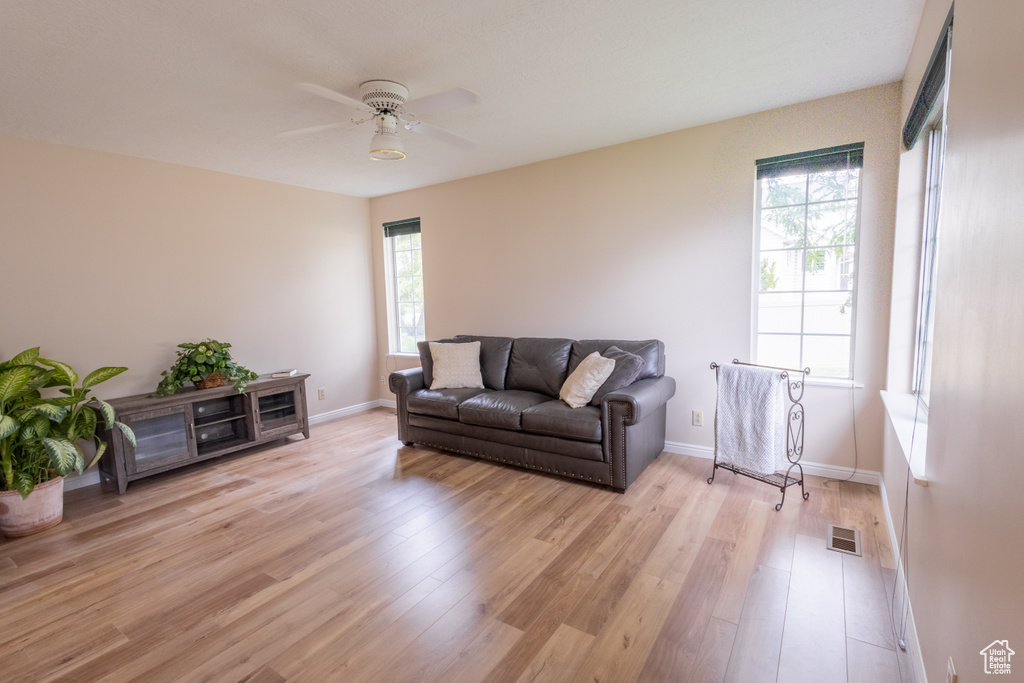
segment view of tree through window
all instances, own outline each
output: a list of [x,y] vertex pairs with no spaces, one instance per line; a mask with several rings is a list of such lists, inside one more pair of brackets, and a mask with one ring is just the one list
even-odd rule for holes
[[417,353],[417,342],[425,339],[423,276],[421,254],[421,236],[418,231],[413,234],[404,234],[390,238],[392,258],[394,307],[393,344],[393,351],[403,353]]
[[795,368],[810,367],[813,375],[843,378],[851,378],[851,355],[854,332],[855,280],[855,257],[860,168],[847,168],[764,177],[759,180],[759,282],[757,308],[756,358],[758,363]]

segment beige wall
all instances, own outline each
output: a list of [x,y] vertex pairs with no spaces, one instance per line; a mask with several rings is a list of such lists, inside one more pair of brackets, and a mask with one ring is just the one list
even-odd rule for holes
[[[417,361],[387,356],[381,222],[417,216],[422,218],[427,337],[436,338],[461,333],[582,338],[661,338],[667,345],[668,373],[678,380],[678,393],[670,403],[667,440],[712,449],[715,379],[708,363],[750,358],[755,159],[853,142],[865,141],[856,379],[867,387],[856,392],[860,467],[881,470],[882,408],[877,391],[884,386],[898,151],[899,85],[891,84],[504,171],[372,199],[370,205],[377,303],[379,373]],[[813,386],[807,390],[807,460],[850,467],[854,466],[850,390]],[[704,410],[706,427],[691,427],[690,410]]]
[[[945,680],[946,660],[952,654],[962,680],[983,680],[981,649],[996,639],[1005,639],[1019,653],[1024,642],[1024,593],[1019,582],[1024,561],[1024,537],[1020,530],[1024,515],[1024,423],[1019,414],[1024,402],[1024,365],[1017,356],[1024,345],[1024,303],[1021,270],[1024,259],[1024,94],[1017,74],[1024,61],[1020,27],[1024,25],[1024,5],[1016,0],[957,0],[948,114],[948,139],[941,211],[933,380],[928,420],[927,489],[911,485],[908,510],[910,591],[925,668],[930,681]],[[928,1],[905,77],[906,92],[915,93],[950,5],[949,0]],[[897,527],[902,519],[907,462],[891,437],[885,451],[885,481]],[[1016,681],[1024,676],[1024,658],[1018,654],[1012,663]],[[913,167],[919,161],[905,154],[905,164]],[[904,115],[911,101],[905,97]]]
[[[232,343],[235,359],[259,373],[294,366],[313,375],[307,382],[310,414],[314,415],[376,399],[373,371],[376,361],[367,200],[151,161],[0,136],[0,280],[3,292],[0,322],[0,355],[6,358],[32,345],[86,373],[101,365],[126,365],[130,371],[100,387],[102,395],[110,397],[151,391],[174,360],[175,344],[208,336]],[[316,400],[316,387],[327,388],[327,400]]]

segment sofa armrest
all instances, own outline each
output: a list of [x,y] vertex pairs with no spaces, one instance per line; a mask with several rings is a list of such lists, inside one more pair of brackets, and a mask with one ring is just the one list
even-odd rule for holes
[[629,403],[629,410],[624,423],[628,426],[638,424],[646,417],[656,412],[674,395],[676,388],[675,380],[671,377],[662,376],[655,378],[641,380],[619,390],[606,394],[602,403],[621,402]]
[[425,386],[422,368],[417,367],[393,372],[389,375],[389,388],[396,396],[396,404],[397,426],[399,440],[408,445],[412,443],[409,433],[409,417],[407,405],[407,399],[410,394],[421,389]]
[[392,372],[389,377],[389,389],[398,396],[407,395],[425,387],[425,383],[422,368],[416,367]]

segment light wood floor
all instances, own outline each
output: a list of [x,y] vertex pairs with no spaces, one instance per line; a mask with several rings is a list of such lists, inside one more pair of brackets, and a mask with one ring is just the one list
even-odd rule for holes
[[[314,427],[312,437],[133,483],[124,497],[93,487],[67,493],[64,524],[32,538],[0,541],[0,671],[4,681],[436,681],[811,681],[896,682],[908,662],[897,655],[887,613],[886,585],[891,586],[893,564],[877,488],[811,478],[809,502],[791,493],[781,513],[773,510],[779,491],[725,472],[709,487],[710,461],[663,453],[624,496],[601,488],[397,443],[394,412],[380,409]],[[854,525],[863,532],[863,558],[824,550],[827,523]]]

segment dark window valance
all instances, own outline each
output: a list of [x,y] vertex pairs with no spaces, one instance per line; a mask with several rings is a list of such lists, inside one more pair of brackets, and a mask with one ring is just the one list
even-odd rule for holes
[[757,178],[772,177],[838,170],[848,168],[861,168],[863,164],[863,156],[864,142],[822,149],[756,160]]
[[928,117],[945,82],[948,57],[950,48],[953,19],[953,6],[951,6],[914,101],[904,126],[902,137],[904,148],[910,150],[914,145]]
[[393,237],[420,233],[420,217],[396,221],[383,223],[385,237]]

